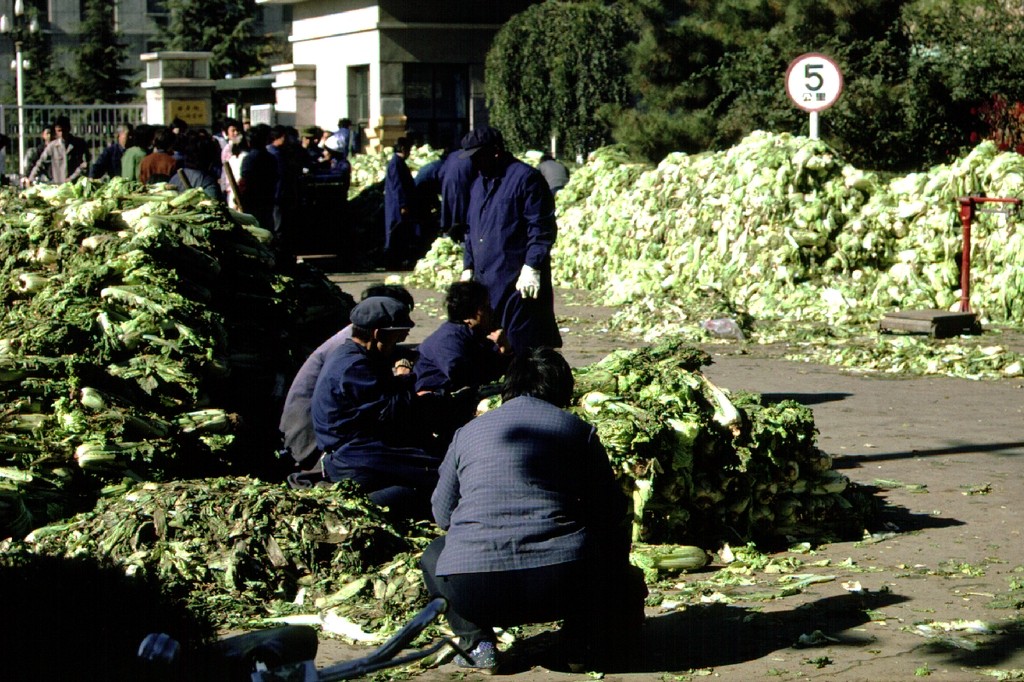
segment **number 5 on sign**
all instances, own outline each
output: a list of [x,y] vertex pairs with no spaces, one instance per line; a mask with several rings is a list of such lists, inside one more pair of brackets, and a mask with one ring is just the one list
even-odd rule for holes
[[808,53],[798,57],[791,62],[787,70],[785,80],[787,94],[797,107],[810,113],[810,138],[818,139],[818,113],[830,107],[838,100],[843,88],[843,79],[841,71],[832,59],[824,55],[816,53]]

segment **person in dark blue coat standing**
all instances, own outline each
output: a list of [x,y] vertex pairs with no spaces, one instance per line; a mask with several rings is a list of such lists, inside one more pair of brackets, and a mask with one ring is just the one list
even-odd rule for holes
[[476,175],[471,158],[462,158],[460,153],[453,152],[447,156],[441,170],[441,191],[440,230],[457,242],[463,242],[467,229],[467,217],[471,188]]
[[[273,230],[275,226],[274,219],[275,196],[278,183],[278,163],[266,147],[272,142],[270,125],[258,123],[249,130],[249,137],[251,148],[242,161],[238,182],[240,199],[247,213],[253,215],[264,229]],[[275,239],[280,239],[280,235],[275,234]]]
[[406,160],[412,148],[407,138],[400,137],[395,143],[393,155],[386,169],[384,195],[385,223],[384,256],[385,263],[390,266],[402,265],[408,259],[412,249],[412,242],[415,238],[415,225],[416,213],[414,204],[416,193],[414,180]]
[[550,268],[550,252],[556,237],[556,229],[554,200],[546,181],[538,171],[506,151],[501,133],[494,128],[485,126],[473,130],[463,138],[460,156],[471,159],[478,175],[472,186],[467,216],[469,228],[465,240],[463,281],[472,279],[486,285],[492,306],[513,350],[516,354],[538,347],[560,347],[562,342],[554,314],[554,299]]

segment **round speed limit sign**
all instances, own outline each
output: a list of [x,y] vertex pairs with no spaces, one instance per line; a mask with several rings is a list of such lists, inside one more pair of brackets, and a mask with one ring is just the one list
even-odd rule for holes
[[797,107],[808,112],[818,112],[826,109],[833,105],[839,97],[843,88],[843,79],[842,74],[835,62],[827,56],[816,53],[808,53],[798,57],[791,62],[786,72],[786,86],[787,94]]

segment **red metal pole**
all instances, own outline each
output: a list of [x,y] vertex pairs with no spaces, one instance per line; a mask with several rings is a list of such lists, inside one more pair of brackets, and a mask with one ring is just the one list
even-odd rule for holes
[[971,225],[975,209],[974,197],[960,197],[958,200],[960,204],[960,216],[962,223],[963,241],[961,271],[961,291],[960,312],[970,312],[969,294],[970,278],[970,243]]

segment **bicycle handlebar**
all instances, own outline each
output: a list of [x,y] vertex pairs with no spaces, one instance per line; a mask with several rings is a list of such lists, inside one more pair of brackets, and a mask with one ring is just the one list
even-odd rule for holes
[[[451,642],[447,639],[443,639],[422,650],[401,658],[395,658],[403,650],[436,619],[447,610],[447,601],[440,597],[434,599],[389,639],[367,656],[323,669],[316,673],[311,661],[307,661],[305,666],[306,678],[322,682],[330,682],[361,677],[378,670],[394,667],[425,658]],[[281,679],[273,670],[254,672],[251,677],[252,682],[268,682]]]
[[[447,601],[439,597],[434,599],[389,639],[368,656],[324,669],[320,673],[320,681],[351,679],[386,667],[394,667],[406,662],[426,657],[433,651],[420,652],[401,659],[394,658],[405,648],[437,618],[447,610]],[[445,643],[441,642],[437,648]]]

